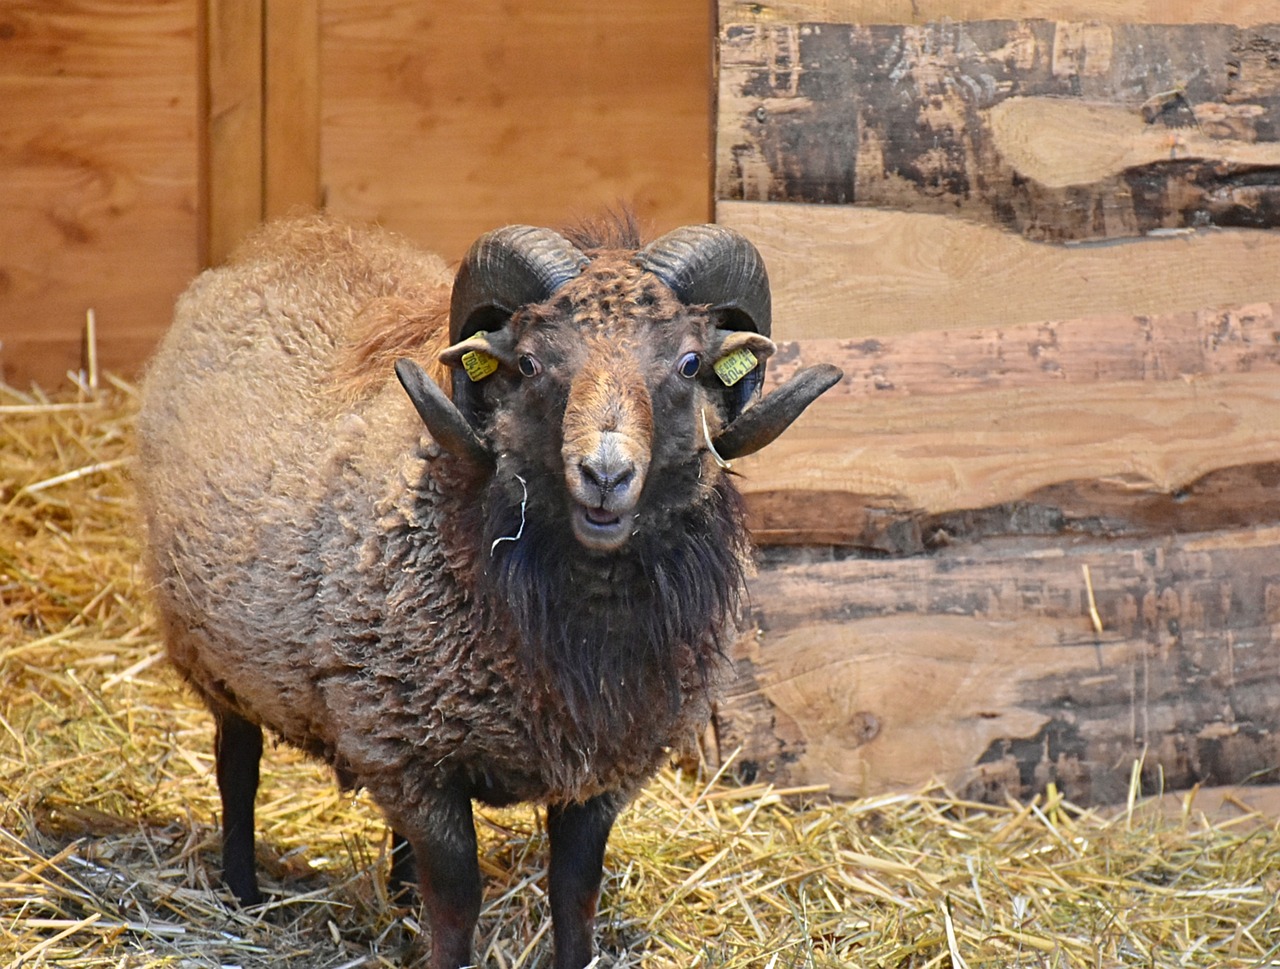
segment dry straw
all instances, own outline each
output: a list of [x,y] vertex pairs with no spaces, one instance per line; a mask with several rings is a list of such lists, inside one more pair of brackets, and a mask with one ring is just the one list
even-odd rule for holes
[[[134,393],[107,376],[98,390],[84,383],[76,399],[49,400],[0,388],[0,967],[370,967],[402,964],[421,944],[416,920],[385,901],[386,838],[372,805],[340,794],[325,773],[284,748],[269,751],[260,807],[261,862],[272,901],[260,909],[238,912],[216,886],[218,855],[210,721],[165,665],[138,568],[138,540],[128,479]],[[879,967],[1280,967],[1280,829],[1274,819],[1242,811],[1234,821],[1203,818],[1188,798],[1183,812],[1123,811],[1117,817],[1080,810],[1052,794],[1031,804],[979,805],[956,800],[940,788],[833,805],[810,793],[734,787],[714,777],[672,770],[661,775],[624,815],[611,843],[600,927],[603,966],[710,967],[874,966]],[[509,968],[548,965],[550,934],[544,884],[545,837],[536,811],[482,811],[478,820],[487,890],[477,949],[482,965]]]

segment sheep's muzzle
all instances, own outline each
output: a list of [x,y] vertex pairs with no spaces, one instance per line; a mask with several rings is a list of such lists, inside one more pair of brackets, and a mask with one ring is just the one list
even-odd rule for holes
[[634,530],[636,510],[649,468],[653,428],[652,405],[645,383],[638,373],[601,354],[588,363],[573,381],[564,417],[562,457],[571,506],[571,524],[576,539],[588,549],[605,552],[617,550],[625,544]]

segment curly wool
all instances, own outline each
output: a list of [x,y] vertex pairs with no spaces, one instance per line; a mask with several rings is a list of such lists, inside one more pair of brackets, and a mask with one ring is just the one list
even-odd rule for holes
[[[473,795],[491,801],[577,802],[607,791],[631,793],[709,716],[708,668],[715,663],[719,632],[736,607],[747,550],[736,493],[726,481],[683,521],[678,554],[663,557],[661,535],[621,567],[653,583],[595,604],[618,612],[578,615],[572,605],[585,601],[563,585],[581,579],[591,562],[534,520],[519,542],[491,543],[511,533],[515,505],[492,500],[486,512],[476,496],[494,491],[431,441],[385,363],[393,353],[414,356],[437,379],[449,278],[443,263],[388,234],[313,219],[267,228],[231,266],[202,274],[185,295],[144,383],[137,480],[147,518],[150,569],[172,662],[210,705],[229,708],[333,765],[343,783],[367,787],[393,820],[437,788],[461,780]],[[565,644],[600,635],[619,638],[594,661]],[[692,584],[698,601],[677,597]]]

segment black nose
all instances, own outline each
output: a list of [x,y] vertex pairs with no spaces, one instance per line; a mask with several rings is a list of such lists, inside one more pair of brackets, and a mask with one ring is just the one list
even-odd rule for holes
[[583,477],[598,488],[603,498],[616,490],[622,490],[635,475],[635,464],[628,460],[618,460],[606,455],[595,455],[582,461],[580,467]]

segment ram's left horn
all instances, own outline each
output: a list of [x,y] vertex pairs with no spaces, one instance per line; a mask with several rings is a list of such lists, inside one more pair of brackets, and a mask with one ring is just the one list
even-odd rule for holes
[[811,366],[800,371],[784,384],[764,397],[721,430],[713,442],[715,451],[725,460],[732,460],[758,451],[776,439],[818,397],[837,383],[843,376],[843,371],[833,365],[824,363]]
[[495,461],[491,452],[453,403],[416,362],[407,358],[400,358],[395,363],[394,368],[397,376],[423,422],[435,440],[448,451],[470,461],[482,470],[492,469]]

